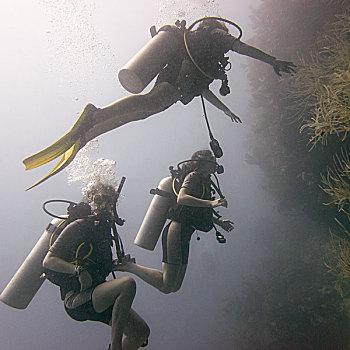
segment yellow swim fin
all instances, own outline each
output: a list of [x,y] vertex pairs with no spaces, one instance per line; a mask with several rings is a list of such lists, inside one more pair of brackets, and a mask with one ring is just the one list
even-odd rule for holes
[[68,133],[54,143],[43,150],[31,156],[24,159],[23,163],[25,166],[25,170],[30,170],[45,164],[55,159],[64,153],[71,148],[74,144],[74,140],[72,136]]
[[30,170],[45,164],[53,160],[58,157],[64,153],[69,151],[74,145],[79,137],[82,137],[85,132],[91,125],[91,117],[98,109],[93,105],[89,103],[85,107],[79,118],[70,130],[70,131],[54,143],[43,150],[31,156],[24,159],[23,163],[25,166],[25,170]]
[[55,167],[43,178],[39,181],[37,182],[33,185],[26,189],[26,191],[31,189],[42,183],[51,177],[57,174],[65,168],[73,161],[75,157],[78,152],[85,144],[81,139],[78,139],[76,143],[67,151],[64,153],[61,159]]

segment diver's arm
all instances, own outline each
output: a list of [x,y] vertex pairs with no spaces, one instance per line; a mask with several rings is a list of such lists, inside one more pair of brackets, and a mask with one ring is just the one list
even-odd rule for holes
[[79,281],[80,285],[80,290],[82,291],[87,289],[92,286],[92,279],[88,271],[82,267],[68,262],[55,256],[50,250],[44,259],[42,264],[45,269],[48,269],[56,272],[69,274],[77,277]]
[[193,207],[214,208],[221,206],[227,207],[227,201],[226,199],[218,198],[220,199],[210,200],[200,199],[191,195],[186,192],[189,191],[185,188],[181,188],[177,199],[177,204],[182,205],[190,206]]
[[77,269],[76,265],[68,262],[56,256],[51,252],[49,251],[43,261],[43,268],[51,270],[57,272],[70,274],[75,275],[77,274]]
[[296,66],[293,62],[285,61],[276,59],[274,56],[269,55],[261,50],[249,45],[244,43],[237,39],[232,42],[231,50],[243,55],[245,55],[261,61],[271,65],[277,75],[281,76],[281,72],[291,74],[296,72],[295,70]]
[[233,121],[241,123],[241,119],[237,116],[211,91],[212,90],[206,89],[202,92],[202,96],[209,102],[214,106],[222,111],[228,116],[230,117],[232,121]]
[[272,65],[273,65],[276,59],[274,56],[269,55],[262,51],[254,47],[244,43],[239,40],[236,39],[233,43],[233,48],[232,46],[231,50],[243,55],[248,56],[266,63]]

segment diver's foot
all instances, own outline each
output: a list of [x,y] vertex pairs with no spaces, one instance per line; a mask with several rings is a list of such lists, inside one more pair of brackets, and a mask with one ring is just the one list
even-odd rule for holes
[[79,133],[84,133],[94,126],[95,122],[93,116],[99,109],[89,102],[84,108],[78,119],[71,129],[70,132],[74,134]]

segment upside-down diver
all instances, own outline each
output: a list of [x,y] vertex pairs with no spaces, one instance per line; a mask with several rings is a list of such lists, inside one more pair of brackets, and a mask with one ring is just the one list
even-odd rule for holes
[[[208,87],[216,79],[223,81],[219,92],[225,96],[230,92],[226,72],[227,68],[230,64],[225,54],[230,50],[253,58],[271,65],[278,76],[283,72],[293,74],[295,65],[291,62],[280,60],[240,40],[241,34],[238,38],[230,34],[224,22],[233,24],[240,29],[237,25],[227,20],[215,17],[208,17],[196,21],[189,28],[185,28],[185,20],[173,27],[169,25],[163,27],[157,32],[153,26],[152,34],[153,38],[119,73],[119,79],[122,85],[130,92],[138,94],[125,97],[103,108],[98,108],[89,103],[84,109],[79,118],[68,133],[47,148],[23,160],[26,170],[32,169],[47,163],[62,155],[61,161],[46,176],[35,184],[31,188],[41,183],[61,171],[72,161],[79,150],[89,141],[104,133],[131,122],[145,119],[155,114],[165,110],[178,101],[186,105],[195,97],[201,95],[208,101],[236,122],[241,122],[240,118],[233,113]],[[146,94],[139,94],[156,76],[157,78],[153,88]],[[191,30],[198,23],[197,29]]]

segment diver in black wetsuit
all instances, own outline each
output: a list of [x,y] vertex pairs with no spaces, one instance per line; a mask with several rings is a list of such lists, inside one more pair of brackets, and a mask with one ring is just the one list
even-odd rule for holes
[[[223,80],[225,60],[224,54],[230,50],[256,59],[271,65],[278,76],[282,72],[293,73],[295,65],[291,62],[279,60],[250,45],[245,44],[230,34],[226,26],[217,20],[208,19],[201,22],[197,29],[186,33],[194,59],[202,69],[202,73],[190,58],[183,41],[180,48],[172,57],[165,68],[160,72],[153,88],[149,93],[128,96],[119,100],[108,106],[101,108],[97,108],[91,104],[87,105],[78,120],[70,131],[55,143],[42,151],[25,159],[23,162],[28,170],[44,164],[63,154],[62,159],[52,171],[34,186],[56,174],[68,165],[74,158],[77,152],[89,141],[104,133],[119,127],[130,122],[145,119],[168,108],[179,100],[186,105],[196,96],[201,95],[212,104],[221,110],[235,122],[241,122],[240,118],[235,115],[225,104],[221,102],[209,88],[214,78]],[[203,75],[203,69],[210,74]]]

